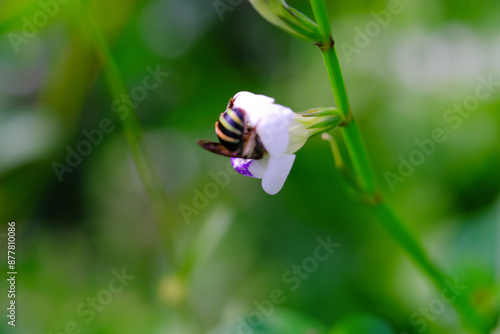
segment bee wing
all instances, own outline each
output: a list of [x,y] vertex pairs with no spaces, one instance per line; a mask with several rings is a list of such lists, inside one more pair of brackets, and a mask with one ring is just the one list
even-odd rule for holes
[[233,152],[224,147],[221,143],[213,142],[212,142],[208,140],[203,140],[201,139],[196,142],[201,146],[201,147],[213,153],[228,157],[234,157],[236,158],[241,157],[235,152]]

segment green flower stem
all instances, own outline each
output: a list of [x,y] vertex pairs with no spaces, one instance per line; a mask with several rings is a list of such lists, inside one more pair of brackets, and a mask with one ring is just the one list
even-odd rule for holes
[[[356,123],[351,114],[343,78],[338,59],[330,33],[330,27],[325,4],[323,0],[310,0],[311,5],[318,25],[323,35],[323,44],[319,46],[323,55],[333,92],[334,97],[338,107],[344,117],[345,123],[341,130],[351,162],[361,190],[371,201],[373,210],[378,219],[391,235],[431,279],[440,290],[449,289],[446,283],[447,278],[430,260],[421,246],[395,215],[390,207],[377,193],[371,167]],[[466,324],[471,327],[484,332],[487,326],[470,304],[466,293],[456,299],[453,304]]]
[[349,169],[347,165],[345,165],[343,158],[336,141],[332,135],[327,132],[323,132],[321,136],[323,140],[328,141],[330,145],[336,169],[339,171],[339,181],[344,190],[345,193],[349,195],[354,195],[359,199],[359,185],[357,181]]
[[360,186],[360,188],[364,190],[366,194],[371,195],[375,194],[375,184],[370,165],[357,125],[353,117],[351,121],[346,127],[342,127],[341,131],[349,156],[351,162],[356,175],[357,175]]
[[315,16],[318,27],[323,37],[323,45],[329,44],[331,40],[331,30],[329,22],[329,19],[327,15],[327,10],[324,1],[317,1],[311,0],[310,2],[313,12]]
[[334,48],[332,43],[328,42],[325,46],[320,46],[327,69],[329,77],[334,80],[334,86],[333,93],[338,106],[346,120],[350,117],[350,109],[346,91],[337,55]]
[[[125,118],[120,118],[125,136],[130,149],[139,176],[149,198],[151,202],[154,213],[157,219],[162,222],[158,227],[160,231],[167,258],[173,265],[172,242],[174,236],[173,231],[176,225],[176,217],[171,204],[153,168],[149,157],[146,152],[141,128],[134,108],[130,105],[130,112]],[[85,4],[81,2],[81,11],[86,19],[85,25],[89,28],[94,44],[104,66],[104,74],[111,93],[114,99],[118,99],[127,94],[121,75],[115,60],[104,35],[100,27],[88,11]]]
[[[314,12],[319,22],[326,21],[328,38],[325,38],[328,44],[320,46],[331,83],[334,97],[347,125],[341,129],[345,144],[356,175],[359,179],[360,186],[369,194],[373,194],[375,187],[370,165],[359,132],[356,122],[352,117],[345,87],[337,55],[330,38],[328,18],[324,18],[320,20],[319,17],[323,17],[323,15],[318,15]],[[324,1],[313,0],[311,3],[316,3]],[[316,8],[323,6],[313,6],[313,10]],[[319,24],[320,28],[326,24]]]
[[[378,219],[384,226],[388,232],[392,235],[394,239],[398,241],[413,259],[430,278],[441,292],[450,290],[447,281],[453,284],[453,280],[446,277],[431,261],[427,256],[421,246],[407,229],[402,225],[400,221],[386,201],[381,201],[373,206],[373,210]],[[453,305],[460,315],[465,324],[471,328],[475,328],[481,333],[486,333],[489,326],[484,319],[480,317],[470,303],[468,293],[462,293],[453,300]]]

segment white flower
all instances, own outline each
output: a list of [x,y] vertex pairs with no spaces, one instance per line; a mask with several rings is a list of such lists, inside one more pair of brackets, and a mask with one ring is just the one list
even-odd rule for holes
[[233,99],[233,108],[239,108],[245,111],[249,125],[254,128],[267,153],[262,159],[257,160],[238,158],[231,158],[232,164],[236,171],[244,175],[262,179],[262,187],[268,194],[273,195],[280,191],[293,165],[295,158],[295,152],[303,146],[313,132],[307,129],[305,124],[299,120],[301,116],[297,115],[289,108],[274,103],[274,99],[263,95],[258,95],[248,92],[238,92]]
[[[295,152],[301,148],[311,136],[331,129],[340,123],[342,118],[336,108],[321,108],[300,113],[294,113],[291,109],[275,103],[273,98],[248,92],[239,92],[231,99],[226,112],[221,115],[216,123],[216,133],[219,138],[219,143],[212,142],[207,140],[198,140],[198,144],[207,150],[220,155],[232,157],[231,161],[233,166],[238,173],[248,176],[262,179],[262,187],[269,194],[274,195],[280,191],[293,165],[295,158]],[[246,159],[250,156],[254,159]]]

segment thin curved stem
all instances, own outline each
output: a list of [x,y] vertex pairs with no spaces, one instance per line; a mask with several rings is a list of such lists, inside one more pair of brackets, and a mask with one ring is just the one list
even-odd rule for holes
[[[366,197],[371,199],[372,208],[375,215],[388,232],[428,276],[440,291],[448,291],[450,281],[435,264],[431,261],[418,241],[404,226],[395,214],[389,204],[383,200],[376,190],[372,170],[356,123],[351,114],[345,86],[338,59],[330,33],[330,28],[324,0],[310,0],[317,24],[324,35],[323,44],[319,46],[323,55],[336,103],[344,117],[345,123],[341,130],[359,187]],[[466,325],[484,333],[488,327],[484,320],[477,313],[470,303],[465,293],[457,297],[453,304]]]
[[310,1],[316,20],[316,22],[323,37],[323,45],[327,45],[331,40],[330,36],[331,30],[326,8],[324,1]]
[[320,47],[331,83],[334,97],[338,107],[344,118],[345,123],[341,130],[348,152],[352,165],[361,187],[369,194],[374,194],[375,184],[371,171],[370,164],[355,121],[352,117],[346,90],[338,59],[331,36],[331,30],[325,4],[323,0],[311,0],[311,5],[318,25],[323,35],[323,43]]
[[[125,117],[120,117],[120,119],[127,142],[131,151],[131,154],[139,176],[151,203],[153,211],[159,224],[156,226],[159,230],[166,253],[165,254],[171,265],[175,264],[173,253],[172,242],[174,235],[174,231],[178,219],[153,167],[151,160],[146,151],[142,130],[137,117],[136,112],[132,106],[130,106],[130,113]],[[103,72],[112,97],[116,100],[127,94],[118,66],[99,24],[95,20],[89,12],[88,4],[80,2],[81,10],[86,20],[85,24],[88,28],[94,44],[100,58],[104,66]]]
[[[394,213],[390,205],[386,201],[383,201],[373,206],[373,211],[377,218],[398,243],[403,247],[415,262],[430,278],[439,290],[444,293],[450,290],[450,285],[454,285],[454,281],[450,279],[439,270],[426,255],[424,250],[411,233],[404,227],[399,219]],[[460,315],[466,325],[472,328],[476,328],[479,332],[483,333],[487,332],[488,325],[485,320],[478,315],[476,311],[470,303],[469,294],[465,293],[460,293],[453,301],[453,305]]]

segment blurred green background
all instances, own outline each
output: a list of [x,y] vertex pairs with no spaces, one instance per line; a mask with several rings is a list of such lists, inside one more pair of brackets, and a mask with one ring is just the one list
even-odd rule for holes
[[[158,0],[151,1],[3,0],[0,4],[0,236],[1,252],[6,253],[7,222],[16,221],[17,315],[16,327],[9,326],[4,315],[0,327],[1,333],[309,333],[473,333],[463,326],[455,311],[373,217],[369,209],[351,200],[342,190],[327,143],[315,136],[298,152],[295,164],[280,194],[268,196],[257,180],[227,173],[228,159],[204,151],[195,143],[198,138],[216,139],[213,124],[235,92],[246,90],[274,97],[277,102],[298,111],[335,104],[320,52],[313,45],[293,39],[262,19],[246,1]],[[500,37],[499,33],[500,3],[494,0],[466,1],[327,1],[333,31],[350,101],[382,189],[408,228],[418,236],[434,261],[468,294],[475,308],[495,327],[498,320],[500,267],[500,114]],[[144,148],[158,177],[155,186],[166,194],[168,201],[158,201],[156,195],[148,196],[128,145],[121,118],[132,111],[133,104],[143,135]],[[336,243],[336,248],[323,262],[313,259],[319,238]],[[307,1],[288,2],[311,17]],[[1,284],[2,306],[8,305],[6,280]],[[412,159],[417,162],[401,176],[401,164]],[[107,41],[113,58],[106,58],[101,38]],[[445,138],[439,142],[430,139],[441,128]],[[2,256],[1,271],[7,272],[7,260]],[[120,84],[131,99],[121,99]],[[494,83],[486,90],[480,78]],[[387,182],[389,175],[399,175],[398,181]],[[81,157],[68,157],[74,149]]]

